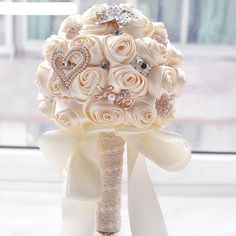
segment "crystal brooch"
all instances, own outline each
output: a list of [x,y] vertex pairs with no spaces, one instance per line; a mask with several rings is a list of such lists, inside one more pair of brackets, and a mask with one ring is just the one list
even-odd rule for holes
[[156,99],[156,101],[155,105],[157,113],[161,119],[165,120],[169,120],[171,118],[173,109],[173,98],[170,97],[166,94],[162,94],[160,98],[158,99]]
[[151,70],[151,66],[140,57],[135,57],[133,61],[131,63],[132,66],[141,74],[146,77],[149,75]]
[[81,45],[78,46],[73,48],[72,48],[67,52],[66,53],[59,51],[54,52],[53,56],[52,57],[52,67],[57,76],[57,78],[61,80],[61,81],[67,89],[69,89],[75,77],[80,73],[87,68],[89,60],[90,60],[90,54],[87,48]]
[[111,5],[107,5],[103,7],[96,13],[98,18],[96,22],[96,24],[103,24],[109,22],[114,21],[119,25],[117,26],[121,27],[125,26],[130,18],[137,19],[138,17],[134,12],[128,9],[124,8],[122,8],[116,5],[112,6]]

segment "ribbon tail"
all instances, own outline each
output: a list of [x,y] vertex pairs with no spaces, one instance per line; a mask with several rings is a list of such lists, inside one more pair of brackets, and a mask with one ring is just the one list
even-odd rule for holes
[[62,221],[59,236],[92,236],[94,232],[95,220],[94,214],[96,205],[95,201],[88,200],[90,201],[82,200],[77,200],[69,198],[63,198],[62,201]]
[[67,165],[67,175],[65,187],[65,192],[67,197],[83,199],[85,201],[90,199],[95,200],[99,199],[101,195],[101,184],[100,169],[97,156],[97,138],[96,134],[86,134],[83,138],[78,144],[75,150],[71,156],[70,160]]
[[100,196],[101,192],[100,173],[97,157],[96,141],[97,139],[96,134],[85,134],[81,132],[73,133],[66,132],[62,130],[57,130],[55,131],[51,131],[43,134],[39,141],[39,145],[42,151],[44,152],[59,176],[63,177],[64,183],[64,195],[62,201],[62,221],[59,236],[92,236],[93,234],[95,222],[95,211],[96,201]]
[[129,213],[132,236],[166,236],[168,235],[165,224],[160,205],[156,196],[154,188],[147,171],[145,160],[134,148],[128,145],[128,151],[127,155],[128,161],[128,201]]

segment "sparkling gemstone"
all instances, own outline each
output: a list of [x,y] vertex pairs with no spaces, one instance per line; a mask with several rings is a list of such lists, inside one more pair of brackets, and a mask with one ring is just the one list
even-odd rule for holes
[[138,57],[134,58],[134,59],[131,64],[136,70],[144,76],[148,76],[150,74],[151,68],[149,64],[145,62],[142,58]]
[[147,64],[146,63],[142,63],[141,67],[142,69],[146,69],[147,68]]
[[105,60],[101,63],[101,67],[104,69],[109,70],[110,64],[111,63],[107,60]]

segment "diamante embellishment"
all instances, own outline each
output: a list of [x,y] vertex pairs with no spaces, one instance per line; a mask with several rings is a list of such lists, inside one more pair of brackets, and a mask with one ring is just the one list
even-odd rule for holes
[[80,34],[79,33],[82,27],[82,24],[76,24],[74,25],[68,29],[68,31],[66,33],[66,39],[71,40],[76,36]]
[[97,101],[101,99],[106,99],[110,102],[114,104],[119,106],[124,109],[128,109],[132,107],[134,105],[135,101],[135,100],[131,98],[130,92],[126,89],[120,89],[122,90],[118,93],[113,92],[114,88],[112,85],[110,85],[100,93],[94,96],[95,101]]
[[122,8],[116,5],[112,6],[111,5],[107,5],[103,7],[97,12],[98,20],[97,18],[96,24],[102,24],[113,21],[117,21],[116,22],[120,28],[121,27],[125,26],[130,18],[137,19],[138,17],[134,12],[128,9],[124,8]]
[[151,68],[151,66],[147,63],[140,57],[135,57],[133,61],[131,63],[132,66],[141,74],[146,77],[150,74]]
[[104,60],[101,64],[101,67],[106,70],[109,70],[110,66],[110,62],[108,60]]
[[80,73],[84,70],[85,70],[88,64],[90,57],[90,55],[88,49],[81,45],[78,46],[73,48],[71,48],[65,55],[62,51],[57,51],[53,54],[52,59],[52,67],[55,72],[57,76],[62,82],[66,89],[69,89],[74,78]]
[[171,118],[171,114],[173,110],[173,103],[172,105],[173,98],[170,97],[166,94],[162,94],[160,98],[156,100],[155,106],[156,106],[157,113],[160,117],[162,119],[167,119],[167,120]]

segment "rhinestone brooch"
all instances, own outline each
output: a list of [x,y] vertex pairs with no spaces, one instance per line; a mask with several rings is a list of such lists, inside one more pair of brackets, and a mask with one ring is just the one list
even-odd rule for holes
[[141,74],[146,77],[150,74],[151,68],[151,66],[147,63],[140,57],[135,57],[133,61],[131,63],[132,66]]
[[96,22],[96,24],[103,24],[109,22],[114,21],[119,25],[117,26],[121,27],[125,26],[130,18],[137,19],[138,17],[134,12],[128,9],[124,8],[122,8],[116,5],[112,6],[111,5],[107,5],[103,7],[96,13],[98,18]]
[[118,93],[113,92],[114,88],[112,85],[110,85],[100,93],[94,96],[95,101],[97,101],[101,99],[107,99],[109,102],[121,107],[121,108],[125,109],[129,109],[130,108],[134,105],[135,101],[135,100],[131,98],[130,92],[126,89],[120,89],[122,90]]
[[172,105],[173,98],[170,97],[166,94],[162,94],[160,98],[156,100],[155,106],[156,106],[157,113],[160,117],[161,119],[165,119],[167,120],[171,118],[171,114],[173,110],[173,103]]
[[78,46],[73,48],[72,48],[66,53],[60,52],[62,51],[57,51],[53,54],[52,59],[52,67],[57,76],[62,82],[66,89],[69,89],[75,77],[80,73],[87,68],[90,57],[90,56],[89,52],[87,48],[81,45]]
[[167,45],[169,41],[169,40],[161,36],[156,32],[154,32],[151,37],[151,38],[164,45],[167,46]]
[[82,27],[82,24],[74,24],[76,25],[72,25],[68,30],[66,33],[66,39],[71,40],[76,36],[80,34],[79,33]]

